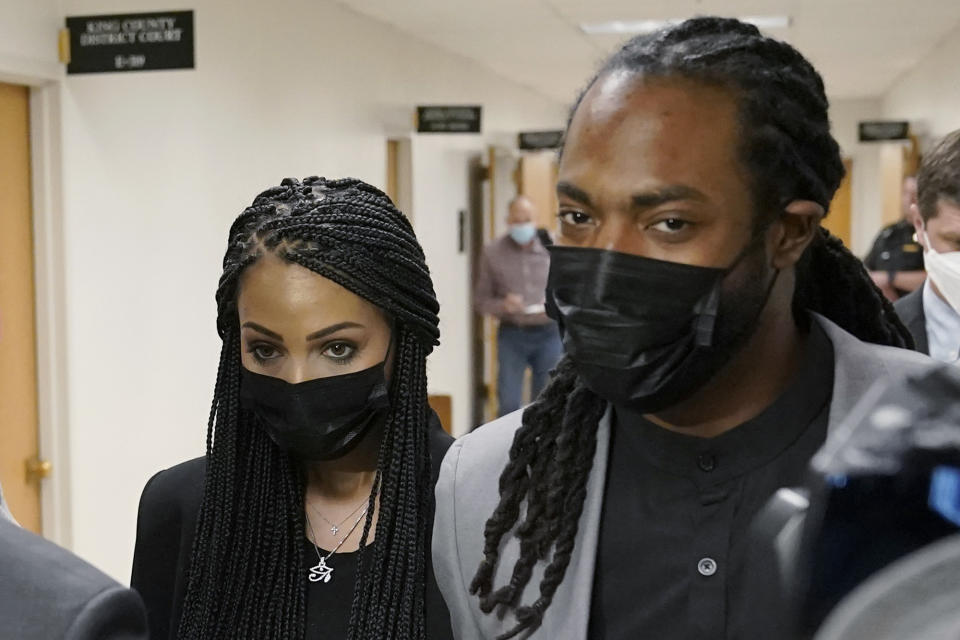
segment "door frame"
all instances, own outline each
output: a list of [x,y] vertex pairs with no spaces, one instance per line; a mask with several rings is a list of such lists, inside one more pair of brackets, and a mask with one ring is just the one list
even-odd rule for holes
[[44,483],[41,492],[42,535],[58,544],[70,548],[72,541],[72,523],[70,482],[69,427],[65,270],[63,227],[63,162],[61,129],[64,69],[62,65],[8,56],[0,56],[0,82],[29,87],[30,139],[34,256],[38,431],[39,455],[53,464],[53,473]]

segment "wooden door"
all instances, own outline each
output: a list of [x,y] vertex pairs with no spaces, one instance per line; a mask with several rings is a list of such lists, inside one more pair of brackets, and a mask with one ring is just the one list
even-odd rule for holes
[[830,205],[829,212],[821,224],[834,235],[840,238],[848,248],[852,246],[852,192],[851,188],[852,176],[852,161],[845,158],[843,162],[846,170],[846,174]]
[[558,204],[556,191],[557,173],[556,153],[551,150],[542,152],[526,153],[521,157],[518,169],[518,193],[532,199],[537,211],[536,226],[552,231],[556,230]]
[[0,235],[0,351],[3,361],[0,371],[0,478],[5,500],[16,519],[27,529],[40,533],[41,521],[39,479],[27,479],[27,463],[38,456],[36,347],[29,130],[29,89],[0,83],[0,227],[3,231]]

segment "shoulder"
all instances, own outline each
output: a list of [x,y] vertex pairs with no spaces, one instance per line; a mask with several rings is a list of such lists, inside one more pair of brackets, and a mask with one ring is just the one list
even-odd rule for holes
[[131,585],[141,596],[145,604],[152,636],[160,638],[167,637],[170,628],[175,628],[186,587],[187,571],[205,483],[206,459],[201,457],[177,465],[157,473],[147,483],[141,496],[131,579]]
[[894,302],[894,307],[898,314],[904,321],[909,322],[920,313],[922,313],[923,305],[923,294],[924,286],[920,286],[914,291]]
[[176,545],[178,541],[191,541],[203,496],[206,470],[206,458],[199,457],[158,472],[147,482],[142,493],[139,507],[137,531],[137,555],[158,546]]
[[[438,482],[438,497],[440,493],[440,485],[444,485],[444,489],[464,495],[470,495],[479,499],[497,498],[499,494],[499,476],[509,459],[509,452],[516,432],[522,424],[522,409],[480,427],[455,441],[449,449],[443,461]],[[484,519],[490,512],[480,512]]]
[[128,630],[130,638],[146,638],[146,624],[142,604],[135,594],[70,552],[5,520],[0,522],[0,566],[4,567],[5,578],[0,581],[0,616],[4,621],[4,629],[15,637],[24,639],[56,637],[94,638],[115,637],[101,633]]
[[497,255],[510,248],[508,236],[504,235],[493,238],[485,243],[484,247],[484,251],[488,256]]
[[909,377],[922,375],[944,365],[921,353],[912,350],[872,344],[861,341],[824,317],[814,314],[834,347],[834,389],[830,417],[831,424],[839,424],[853,409],[856,402],[880,379],[898,383]]
[[494,618],[483,616],[478,607],[478,600],[469,595],[470,578],[482,560],[484,525],[499,503],[499,478],[508,458],[514,434],[522,422],[522,409],[481,427],[455,441],[445,455],[436,487],[436,508],[432,538],[433,571],[450,612],[456,638],[474,639],[499,635],[480,631],[485,626],[498,625]]
[[454,438],[444,430],[437,414],[431,409],[429,412],[427,425],[428,433],[428,446],[430,454],[431,464],[431,477],[434,485],[436,484],[443,458],[451,446],[454,442]]
[[193,504],[199,504],[203,491],[206,469],[206,457],[199,457],[158,472],[145,484],[141,499],[141,512],[145,507],[156,508],[166,511],[173,509],[180,511],[183,507]]

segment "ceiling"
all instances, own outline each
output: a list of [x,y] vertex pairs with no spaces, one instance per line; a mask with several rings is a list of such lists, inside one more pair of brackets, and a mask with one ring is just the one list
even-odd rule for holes
[[503,76],[560,102],[569,103],[601,62],[625,37],[616,35],[586,35],[580,31],[579,24],[619,20],[674,19],[706,14],[735,16],[784,15],[791,17],[791,26],[767,32],[796,46],[822,73],[831,99],[878,97],[888,90],[900,74],[914,66],[960,23],[960,0],[670,0],[366,0],[337,0],[340,4],[390,25],[417,38],[473,60]]

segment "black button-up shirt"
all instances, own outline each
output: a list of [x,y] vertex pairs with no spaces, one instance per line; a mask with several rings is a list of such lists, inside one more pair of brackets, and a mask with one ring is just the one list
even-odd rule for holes
[[748,531],[752,518],[778,488],[801,485],[810,459],[825,440],[834,369],[833,346],[820,328],[813,323],[802,363],[786,391],[759,416],[713,439],[696,438],[664,429],[633,413],[614,409],[611,446],[591,609],[589,637],[593,640],[754,640],[748,630],[753,598],[745,581],[745,565],[751,549]]

